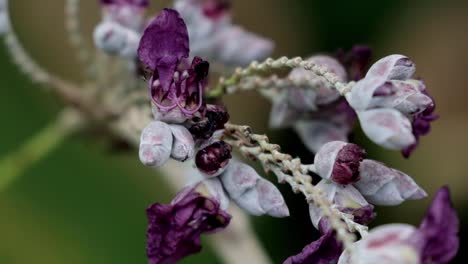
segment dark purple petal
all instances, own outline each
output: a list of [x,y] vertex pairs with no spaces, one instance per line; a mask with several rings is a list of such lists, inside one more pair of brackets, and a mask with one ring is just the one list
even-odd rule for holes
[[[431,123],[438,119],[439,115],[435,113],[436,105],[434,99],[433,101],[434,103],[422,112],[417,114],[413,117],[412,128],[413,135],[415,136],[416,142],[413,144],[402,150],[402,154],[405,158],[409,158],[418,145],[420,140],[420,137],[429,134],[431,130]],[[432,98],[428,92],[425,90],[422,92]]]
[[347,144],[339,151],[334,164],[332,173],[330,178],[335,182],[341,184],[351,184],[356,182],[360,180],[359,172],[359,168],[362,161],[366,156],[365,150],[358,146],[354,144]]
[[348,208],[342,209],[343,213],[349,214],[354,216],[353,220],[357,223],[364,225],[368,224],[374,220],[376,216],[376,214],[374,211],[374,206],[370,204],[369,205],[355,209],[353,208]]
[[341,63],[346,66],[349,75],[351,80],[357,81],[365,77],[366,72],[369,67],[371,60],[372,54],[372,50],[370,47],[363,45],[354,45],[352,50],[347,53],[346,54],[343,50],[339,50],[336,55],[336,56]]
[[198,169],[206,174],[210,175],[214,175],[220,170],[225,168],[229,162],[232,157],[231,153],[232,149],[230,145],[223,141],[218,141],[204,148],[197,153],[195,159],[195,163]]
[[150,264],[163,263],[171,264],[176,262],[186,256],[192,254],[199,252],[201,248],[200,235],[207,233],[212,233],[224,228],[229,224],[231,216],[222,210],[220,208],[218,201],[201,195],[191,187],[182,190],[174,199],[172,203],[168,205],[160,204],[153,204],[147,210],[147,215],[149,220],[149,224],[147,234],[147,253]]
[[324,235],[318,240],[313,242],[305,247],[302,252],[297,255],[289,257],[283,264],[333,264],[337,262],[343,250],[341,244],[337,240],[335,236],[334,232],[330,231]]
[[229,121],[230,116],[225,107],[217,105],[207,105],[204,110],[204,114],[202,118],[196,117],[191,120],[191,125],[188,130],[191,132],[195,139],[207,139],[211,138],[215,131],[223,129],[225,124]]
[[[138,50],[138,56],[141,62],[154,71],[161,68],[168,69],[175,69],[181,60],[181,59],[189,57],[189,39],[186,24],[177,11],[170,9],[164,9],[148,26],[144,31]],[[161,73],[159,75],[162,80],[163,85],[168,78],[172,79],[173,75],[173,71],[167,75],[163,77]]]
[[455,256],[459,248],[459,239],[458,235],[459,229],[459,219],[451,201],[449,187],[444,187],[438,191],[418,231],[422,237],[424,244],[422,250],[421,261],[425,264],[442,264],[449,263]]

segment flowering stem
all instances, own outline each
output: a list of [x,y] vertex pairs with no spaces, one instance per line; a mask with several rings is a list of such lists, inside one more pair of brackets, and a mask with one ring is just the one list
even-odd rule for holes
[[334,229],[336,230],[338,239],[343,242],[345,248],[351,249],[353,243],[356,239],[355,235],[348,230],[362,230],[362,226],[354,222],[350,215],[341,214],[337,209],[335,209],[329,201],[324,198],[322,192],[316,188],[312,183],[312,177],[308,175],[304,165],[299,158],[293,159],[290,155],[280,152],[280,145],[270,144],[267,136],[252,133],[250,127],[231,124],[226,124],[224,136],[224,140],[233,146],[238,147],[240,151],[244,156],[253,160],[259,160],[266,171],[272,171],[277,177],[280,183],[288,183],[292,188],[295,193],[304,193],[308,203],[313,203],[320,207],[325,217],[329,219]]
[[226,93],[228,89],[230,93],[234,93],[239,85],[245,78],[256,77],[266,77],[283,73],[295,68],[302,68],[312,72],[319,76],[321,76],[343,95],[349,91],[353,83],[341,83],[338,76],[327,69],[326,67],[318,65],[312,62],[303,60],[302,58],[298,57],[291,59],[283,57],[276,60],[270,58],[263,62],[262,63],[254,62],[244,69],[240,68],[236,69],[234,74],[227,78],[220,78],[218,85],[209,91],[207,95],[209,97],[219,97]]
[[75,110],[64,110],[55,121],[25,142],[17,149],[15,151],[0,159],[0,192],[4,191],[12,182],[20,176],[32,165],[43,158],[62,142],[66,137],[75,132],[83,125],[82,118]]

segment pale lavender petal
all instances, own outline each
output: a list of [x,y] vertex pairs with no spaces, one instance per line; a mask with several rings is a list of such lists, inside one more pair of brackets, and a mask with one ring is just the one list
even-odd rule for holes
[[143,131],[141,135],[140,144],[139,156],[142,163],[147,166],[155,167],[159,167],[165,164],[169,160],[171,153],[173,141],[172,133],[170,127],[166,124],[162,122],[158,121],[154,121],[149,124]]
[[415,138],[412,132],[411,124],[407,117],[406,117],[398,111],[394,109],[372,109],[374,110],[363,111],[357,113],[363,130],[367,137],[377,144],[389,149],[401,150],[415,143]]
[[421,199],[427,196],[426,192],[414,182],[412,178],[401,172],[390,168],[379,162],[371,160],[364,160],[361,162],[360,173],[360,181],[354,184],[354,185],[364,196],[369,202],[378,205],[397,205],[407,200]]
[[414,63],[407,57],[403,55],[391,55],[381,59],[372,65],[367,74],[365,78],[372,78],[376,77],[383,80],[405,80],[410,78],[414,75],[416,68]]
[[418,231],[413,226],[402,224],[391,224],[375,228],[370,232],[368,236],[356,243],[354,249],[352,257],[347,250],[339,258],[338,264],[397,264],[420,264],[419,259],[419,252],[417,248],[412,245],[409,241],[416,233]]
[[185,161],[189,159],[193,158],[195,150],[195,143],[193,138],[191,134],[188,129],[183,126],[179,125],[170,125],[171,130],[173,135],[173,144],[172,148],[171,157],[179,161]]

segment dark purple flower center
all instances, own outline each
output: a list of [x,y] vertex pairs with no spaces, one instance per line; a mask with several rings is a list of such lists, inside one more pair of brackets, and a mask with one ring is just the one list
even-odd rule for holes
[[164,9],[149,25],[144,32],[138,50],[138,55],[139,59],[152,73],[149,84],[151,98],[160,111],[168,112],[178,107],[187,116],[191,116],[197,112],[202,105],[202,95],[205,86],[209,68],[209,63],[195,56],[190,66],[187,60],[190,52],[189,47],[189,41],[187,28],[185,23],[177,11],[170,9]]
[[194,117],[191,121],[192,125],[189,127],[189,131],[191,132],[195,139],[209,139],[214,133],[216,131],[224,128],[224,126],[228,121],[230,117],[228,113],[225,108],[226,107],[215,105],[207,105],[204,110],[204,115],[202,118],[198,117]]
[[230,145],[223,141],[219,141],[212,144],[199,151],[196,156],[195,161],[197,168],[203,172],[209,175],[213,175],[221,169],[224,168],[232,157],[231,153],[232,149]]
[[[440,116],[435,113],[436,105],[433,99],[434,104],[430,106],[420,113],[415,115],[412,122],[412,132],[415,137],[416,141],[415,143],[402,150],[402,154],[405,158],[409,158],[418,145],[420,140],[420,137],[429,134],[431,130],[431,123],[438,119]],[[426,90],[422,92],[432,98]]]
[[344,146],[339,152],[336,158],[332,173],[331,178],[334,182],[341,184],[351,184],[356,182],[360,180],[359,168],[362,161],[365,158],[366,154],[365,150],[358,146],[354,144],[349,143]]

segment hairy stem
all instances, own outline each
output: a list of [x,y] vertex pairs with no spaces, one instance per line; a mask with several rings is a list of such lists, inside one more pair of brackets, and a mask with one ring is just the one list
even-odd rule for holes
[[60,114],[56,120],[25,142],[17,149],[13,152],[0,159],[0,192],[6,189],[13,181],[19,177],[32,165],[43,158],[62,142],[67,137],[82,127],[83,121],[80,114],[73,110],[67,109]]
[[252,77],[269,77],[296,68],[302,68],[312,72],[321,77],[330,84],[342,94],[346,94],[350,89],[353,83],[341,83],[338,76],[327,69],[326,67],[315,64],[312,62],[303,60],[302,58],[298,57],[291,59],[283,57],[276,60],[270,58],[263,62],[262,63],[254,62],[244,69],[240,68],[236,69],[234,74],[227,78],[220,78],[218,85],[209,91],[207,95],[209,97],[219,97],[226,93],[229,88],[231,93],[234,93],[239,85],[244,79]]
[[87,47],[86,47],[80,25],[80,0],[65,0],[65,24],[69,39],[72,46],[78,51],[77,56],[81,63],[86,66],[90,63],[89,58],[90,60],[90,53]]
[[351,249],[353,243],[356,239],[355,235],[350,231],[361,230],[362,226],[354,222],[350,215],[343,214],[333,207],[331,203],[324,197],[321,191],[316,188],[312,183],[312,177],[308,175],[304,164],[302,164],[299,158],[292,158],[290,155],[280,152],[280,145],[270,144],[267,136],[252,133],[250,127],[231,124],[226,124],[225,128],[224,140],[233,146],[238,147],[241,153],[247,158],[260,161],[266,172],[271,171],[277,176],[279,183],[288,183],[295,193],[302,193],[306,198],[308,203],[312,203],[321,208],[323,215],[328,218],[337,234],[338,239],[343,242],[345,248]]

